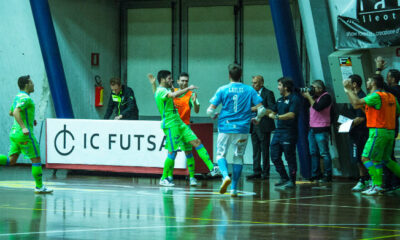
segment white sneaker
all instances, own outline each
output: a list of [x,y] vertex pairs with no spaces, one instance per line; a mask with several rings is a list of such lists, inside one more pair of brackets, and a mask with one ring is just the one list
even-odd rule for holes
[[366,186],[366,189],[360,193],[365,194],[368,192],[375,187],[373,186],[375,185],[370,185],[372,186]]
[[218,166],[214,166],[212,170],[211,172],[210,170],[210,175],[213,177],[218,175],[220,171],[219,172],[219,167]]
[[41,188],[36,188],[35,186],[34,192],[38,194],[45,194],[52,193],[53,191],[52,189],[48,188],[44,185],[43,184]]
[[360,192],[366,189],[367,188],[366,184],[365,184],[361,181],[359,181],[352,189],[352,191],[356,192]]
[[169,176],[171,177],[167,177],[168,181],[173,184],[175,185],[173,178],[174,177]]
[[237,189],[232,189],[230,192],[231,197],[237,197],[238,196],[238,192]]
[[197,179],[193,177],[191,178],[190,179],[190,186],[196,186],[197,184]]
[[370,196],[377,195],[383,195],[384,188],[383,190],[383,188],[378,186],[374,186],[374,187],[370,189],[367,193],[364,194]]
[[167,178],[162,180],[161,178],[159,184],[162,186],[168,187],[172,187],[176,184],[171,183]]
[[227,188],[231,182],[231,180],[228,175],[227,177],[225,177],[221,186],[220,187],[219,193],[222,194],[224,194],[226,192]]

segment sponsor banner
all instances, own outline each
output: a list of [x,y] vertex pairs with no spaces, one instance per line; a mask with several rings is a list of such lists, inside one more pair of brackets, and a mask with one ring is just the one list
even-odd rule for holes
[[379,48],[400,45],[400,0],[353,0],[348,2],[342,13],[338,16],[336,49],[349,49],[372,48]]
[[[124,166],[141,167],[154,167],[163,168],[167,153],[165,147],[165,136],[160,127],[160,121],[134,121],[120,120],[116,121],[108,120],[57,119],[47,119],[46,124],[46,141],[47,163],[52,164],[73,164],[96,165]],[[186,169],[186,159],[184,153],[178,152],[175,162],[175,168]]]

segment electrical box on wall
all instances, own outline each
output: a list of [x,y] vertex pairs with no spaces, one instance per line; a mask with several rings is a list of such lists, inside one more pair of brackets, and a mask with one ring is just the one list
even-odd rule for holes
[[368,50],[341,50],[333,53],[329,55],[328,59],[332,76],[332,82],[335,94],[336,103],[348,103],[349,101],[347,96],[344,91],[343,86],[343,80],[349,78],[347,77],[353,74],[357,74],[362,77],[363,81],[362,89],[366,92],[365,83],[365,78],[370,76],[374,71],[372,64],[371,56]]

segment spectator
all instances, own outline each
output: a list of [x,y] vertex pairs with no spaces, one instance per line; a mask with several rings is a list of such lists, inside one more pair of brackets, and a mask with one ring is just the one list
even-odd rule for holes
[[[332,100],[330,95],[326,90],[325,83],[321,80],[314,80],[307,92],[302,92],[303,97],[308,100],[310,105],[309,112],[309,123],[310,127],[308,136],[312,167],[312,175],[311,180],[318,180],[322,179],[323,182],[332,182],[332,161],[329,150],[331,116]],[[324,173],[321,175],[320,156],[324,162]]]
[[[252,122],[250,131],[253,149],[253,174],[246,177],[248,179],[269,179],[270,171],[270,156],[269,152],[270,144],[271,132],[275,129],[275,125],[274,120],[267,117],[263,117],[258,125],[253,123]],[[252,78],[252,85],[258,94],[263,100],[263,104],[264,108],[270,108],[276,103],[274,93],[268,89],[264,87],[264,78],[259,75]],[[252,107],[252,111],[256,111],[256,107]],[[261,157],[263,161],[261,165]]]
[[115,120],[139,120],[139,113],[134,94],[133,90],[125,85],[121,85],[121,79],[114,77],[110,79],[110,86],[112,91],[104,119],[109,119],[111,116],[114,109],[115,109]]

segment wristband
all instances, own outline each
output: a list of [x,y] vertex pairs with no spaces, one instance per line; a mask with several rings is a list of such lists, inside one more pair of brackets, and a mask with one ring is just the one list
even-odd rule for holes
[[279,114],[276,114],[274,119],[277,120],[279,120]]

